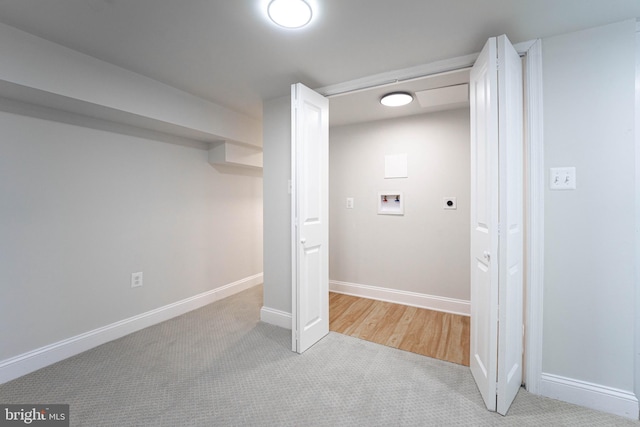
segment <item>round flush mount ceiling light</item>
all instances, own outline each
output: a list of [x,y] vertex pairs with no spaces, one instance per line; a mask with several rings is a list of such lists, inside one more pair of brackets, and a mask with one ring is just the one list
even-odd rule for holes
[[413,97],[410,93],[404,92],[394,92],[385,95],[380,99],[381,104],[386,106],[393,107],[403,106],[408,104],[413,101]]
[[310,22],[313,14],[311,7],[305,0],[271,0],[267,8],[267,11],[270,18],[276,24],[286,28],[293,29],[304,27],[306,25]]

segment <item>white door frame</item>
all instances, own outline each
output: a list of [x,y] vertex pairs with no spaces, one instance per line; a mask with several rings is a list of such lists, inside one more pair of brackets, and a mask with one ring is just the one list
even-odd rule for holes
[[541,39],[530,44],[526,52],[524,75],[524,93],[526,121],[524,136],[525,140],[525,163],[527,184],[525,184],[525,206],[526,242],[524,262],[526,271],[525,284],[525,324],[524,379],[527,391],[538,395],[542,371],[543,296],[544,282],[544,199],[545,181],[543,140],[543,111],[542,62]]
[[[526,116],[525,135],[525,167],[526,173],[525,204],[526,244],[524,261],[526,270],[525,285],[525,318],[526,338],[524,356],[524,379],[527,391],[539,395],[539,387],[542,371],[543,286],[544,258],[544,189],[545,181],[543,149],[542,70],[541,39],[520,43],[514,46],[521,56],[526,56],[524,72],[524,100]],[[386,84],[392,81],[398,82],[463,68],[471,67],[478,57],[478,53],[399,70],[395,70],[314,90],[327,97]]]
[[[635,306],[640,308],[640,219],[640,179],[640,18],[636,23],[636,36],[635,41],[636,45],[635,94],[635,160],[636,172],[635,176],[636,224],[636,234],[635,239],[636,247],[635,264],[636,262],[635,293]],[[635,371],[634,386],[635,395],[640,401],[640,310],[636,309],[635,317],[635,360],[634,373]]]

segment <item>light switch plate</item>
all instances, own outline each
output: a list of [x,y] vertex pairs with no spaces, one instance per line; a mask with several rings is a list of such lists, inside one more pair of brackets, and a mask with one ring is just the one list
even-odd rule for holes
[[549,186],[550,190],[576,190],[576,167],[555,167],[550,169],[549,182]]

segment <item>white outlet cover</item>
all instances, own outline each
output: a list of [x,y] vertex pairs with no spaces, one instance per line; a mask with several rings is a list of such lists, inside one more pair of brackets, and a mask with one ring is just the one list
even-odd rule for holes
[[140,287],[143,286],[143,274],[142,272],[138,272],[136,273],[132,273],[131,276],[131,286],[132,288],[136,287]]
[[348,197],[347,199],[346,197],[346,208],[349,209],[353,209],[354,207],[354,199],[352,197]]
[[443,209],[452,210],[458,209],[457,208],[457,198],[455,197],[445,197],[443,200]]

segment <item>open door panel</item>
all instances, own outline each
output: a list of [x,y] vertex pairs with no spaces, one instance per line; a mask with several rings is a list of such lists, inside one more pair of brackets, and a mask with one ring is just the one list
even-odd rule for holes
[[471,131],[471,307],[470,368],[487,408],[505,415],[520,387],[522,376],[522,324],[523,194],[522,68],[520,58],[506,36],[489,39],[472,69],[470,79]]
[[293,294],[292,307],[293,324],[292,333],[294,351],[302,353],[329,333],[328,282],[328,100],[322,96],[301,84],[294,84],[292,88],[292,219],[294,223],[292,235]]

